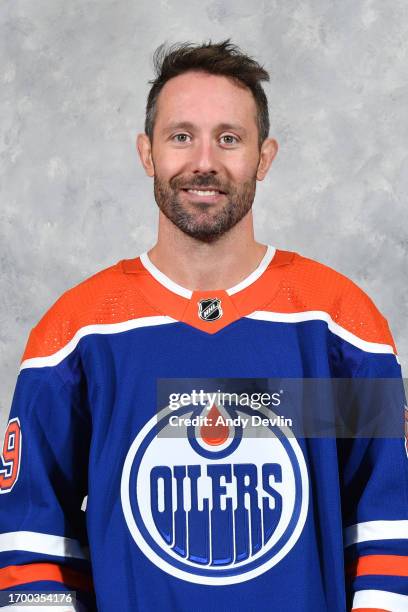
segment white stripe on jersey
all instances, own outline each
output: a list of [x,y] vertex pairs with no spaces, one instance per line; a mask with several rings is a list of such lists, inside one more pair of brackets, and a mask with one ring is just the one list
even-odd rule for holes
[[[247,318],[276,322],[282,322],[291,323],[304,322],[314,320],[319,320],[327,322],[330,331],[360,349],[366,352],[392,354],[394,354],[394,348],[390,345],[381,343],[369,342],[362,339],[350,332],[333,321],[329,314],[323,311],[307,311],[295,313],[284,313],[265,311],[255,311],[247,316]],[[400,363],[397,355],[395,355],[398,363]]]
[[154,316],[143,317],[122,322],[109,324],[97,324],[84,326],[78,330],[70,341],[66,345],[50,356],[30,358],[23,361],[20,367],[20,371],[27,368],[37,368],[57,365],[75,349],[81,338],[91,334],[109,334],[118,333],[141,327],[154,326],[164,324],[179,322],[167,316]]
[[344,546],[346,547],[361,542],[377,540],[402,539],[408,539],[408,520],[378,520],[359,523],[346,528],[344,531]]
[[371,608],[389,610],[393,612],[408,612],[408,596],[381,590],[362,590],[355,593],[353,601],[353,609],[364,608],[362,609]]
[[0,534],[0,552],[13,551],[21,551],[52,555],[62,557],[68,557],[89,560],[89,553],[88,549],[81,546],[78,540],[65,537],[30,531],[17,531]]
[[[75,349],[81,338],[91,334],[113,334],[138,328],[180,322],[172,317],[161,315],[139,318],[117,323],[88,325],[80,328],[66,345],[50,356],[30,358],[21,362],[20,371],[27,368],[37,368],[57,365]],[[306,311],[298,313],[284,313],[264,311],[255,311],[243,318],[276,322],[293,323],[320,320],[326,322],[330,331],[348,342],[366,352],[389,354],[395,355],[396,361],[401,364],[391,345],[365,341],[342,327],[333,321],[328,313],[321,311]]]

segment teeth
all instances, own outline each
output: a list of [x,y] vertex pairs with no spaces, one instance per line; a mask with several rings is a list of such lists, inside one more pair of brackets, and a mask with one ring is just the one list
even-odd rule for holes
[[202,190],[189,189],[187,190],[189,193],[193,193],[201,196],[212,195],[216,195],[219,193],[218,191]]

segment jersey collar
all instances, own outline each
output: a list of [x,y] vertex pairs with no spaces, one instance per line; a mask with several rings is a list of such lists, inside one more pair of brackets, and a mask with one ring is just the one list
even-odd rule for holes
[[150,260],[146,251],[134,259],[121,261],[122,270],[136,290],[143,295],[145,301],[151,305],[155,311],[208,334],[214,334],[241,318],[259,309],[270,302],[278,291],[286,266],[291,265],[295,253],[278,250],[267,244],[267,250],[257,268],[243,280],[229,289],[200,290],[192,291],[177,284],[159,270]]
[[[171,291],[187,299],[191,299],[194,291],[187,289],[176,283],[157,268],[149,258],[147,250],[140,255],[140,260],[143,265],[158,282]],[[242,290],[250,285],[258,279],[264,272],[275,255],[276,250],[272,245],[267,245],[267,249],[262,259],[255,270],[244,279],[237,284],[230,288],[225,290],[227,295],[232,295]]]

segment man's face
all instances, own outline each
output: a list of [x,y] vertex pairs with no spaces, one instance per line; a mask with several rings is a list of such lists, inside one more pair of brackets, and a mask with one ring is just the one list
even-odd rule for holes
[[151,151],[154,181],[154,195],[160,209],[179,229],[196,239],[207,242],[214,241],[229,230],[245,216],[251,208],[255,197],[257,173],[259,160],[258,131],[256,120],[256,104],[249,89],[239,87],[226,77],[197,72],[188,72],[171,79],[165,84],[159,96]]

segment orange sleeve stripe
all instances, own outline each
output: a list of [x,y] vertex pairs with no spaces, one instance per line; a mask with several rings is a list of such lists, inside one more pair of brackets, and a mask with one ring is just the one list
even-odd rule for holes
[[356,560],[347,567],[347,573],[353,577],[369,575],[384,575],[408,577],[408,556],[386,555],[367,555]]
[[74,589],[80,589],[86,591],[93,591],[93,584],[91,576],[62,565],[47,563],[29,563],[31,564],[10,566],[0,570],[0,589],[7,589],[22,584],[40,581],[51,581],[63,583]]

